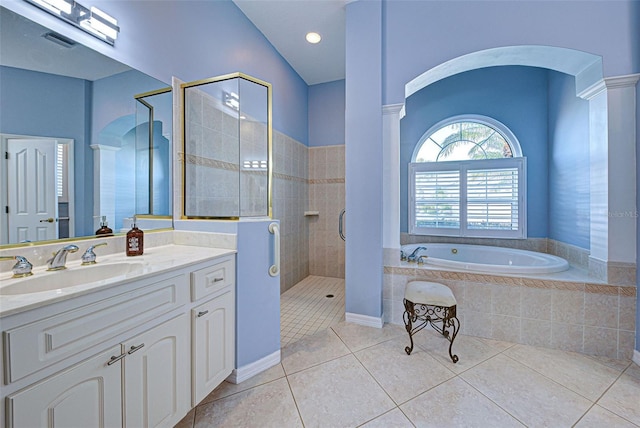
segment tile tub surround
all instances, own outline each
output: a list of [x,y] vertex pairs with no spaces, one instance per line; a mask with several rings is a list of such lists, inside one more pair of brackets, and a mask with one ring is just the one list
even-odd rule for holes
[[423,280],[443,283],[451,288],[458,302],[458,317],[461,323],[461,334],[563,350],[613,358],[632,358],[635,342],[636,287],[594,283],[583,281],[534,277],[513,277],[441,270],[403,263],[399,266],[384,266],[383,307],[386,322],[403,325],[403,299],[406,283],[412,280]]

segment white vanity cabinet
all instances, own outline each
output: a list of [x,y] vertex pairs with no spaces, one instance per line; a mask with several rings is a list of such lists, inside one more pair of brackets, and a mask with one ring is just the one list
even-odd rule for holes
[[49,378],[8,397],[7,402],[7,427],[119,427],[122,423],[121,396],[122,387],[121,366],[119,362],[107,365],[112,355],[119,355],[121,346],[113,346],[108,350]]
[[190,372],[189,355],[190,339],[189,334],[190,328],[187,313],[181,315],[131,339],[123,343],[123,351],[126,355],[123,360],[125,407],[124,412],[126,427],[151,427],[175,425],[191,407],[190,396]]
[[159,275],[145,276],[105,289],[2,318],[2,422],[7,427],[172,427],[182,419],[194,405],[207,395],[231,373],[234,367],[235,331],[235,255],[231,254],[184,267],[178,267]]
[[192,407],[197,404],[233,372],[235,361],[235,265],[233,257],[221,260],[213,266],[191,273],[192,300],[196,301],[196,306],[192,310]]

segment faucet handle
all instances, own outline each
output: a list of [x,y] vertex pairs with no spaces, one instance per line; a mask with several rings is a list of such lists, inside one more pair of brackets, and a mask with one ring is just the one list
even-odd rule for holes
[[82,265],[88,265],[97,263],[96,260],[96,255],[93,250],[97,247],[102,246],[106,246],[108,242],[103,242],[101,243],[89,246],[85,252],[82,256]]
[[17,278],[24,277],[32,275],[32,268],[33,266],[25,257],[17,255],[18,256],[1,256],[0,260],[17,260],[16,264],[13,266],[12,270],[13,274],[13,278]]

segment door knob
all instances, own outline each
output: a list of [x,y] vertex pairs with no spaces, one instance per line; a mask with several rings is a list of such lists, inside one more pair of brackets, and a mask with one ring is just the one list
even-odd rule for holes
[[47,219],[43,219],[38,222],[46,223],[44,222],[53,223],[54,221],[54,219],[53,218],[49,218]]

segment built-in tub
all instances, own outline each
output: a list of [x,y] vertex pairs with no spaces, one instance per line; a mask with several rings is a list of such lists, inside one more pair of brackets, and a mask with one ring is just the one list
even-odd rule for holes
[[553,255],[524,250],[499,247],[476,245],[439,243],[431,243],[427,244],[414,244],[402,246],[402,250],[407,257],[418,247],[426,247],[417,254],[427,256],[422,259],[425,264],[457,270],[466,270],[478,272],[513,274],[544,274],[564,271],[569,268],[568,262],[564,259]]

